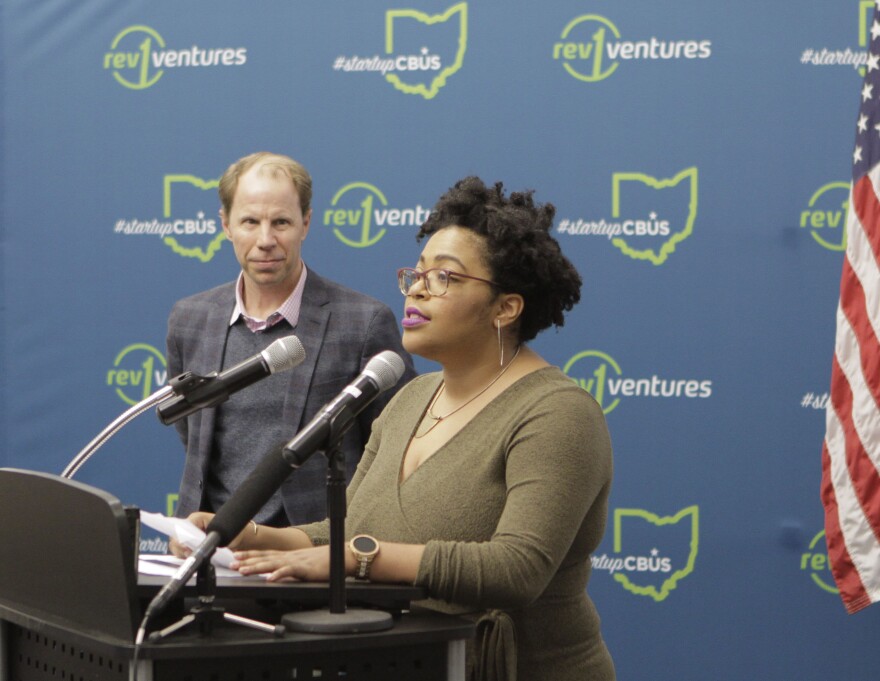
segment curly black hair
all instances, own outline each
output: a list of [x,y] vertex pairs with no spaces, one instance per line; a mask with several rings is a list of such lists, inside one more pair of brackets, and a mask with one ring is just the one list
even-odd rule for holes
[[551,234],[555,208],[551,203],[537,204],[533,198],[533,190],[512,193],[506,198],[501,181],[489,188],[479,177],[471,176],[460,180],[441,197],[416,236],[418,241],[446,227],[455,226],[471,230],[485,240],[484,261],[501,292],[519,294],[525,299],[518,332],[520,342],[530,341],[541,331],[552,325],[564,326],[564,312],[570,311],[580,299],[581,277],[571,262],[564,256],[558,243]]

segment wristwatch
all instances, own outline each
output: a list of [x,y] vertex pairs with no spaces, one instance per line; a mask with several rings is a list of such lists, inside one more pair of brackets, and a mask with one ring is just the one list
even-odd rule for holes
[[374,559],[379,552],[379,545],[377,540],[371,536],[364,534],[354,536],[348,544],[357,561],[357,566],[355,578],[359,580],[368,580],[372,563]]

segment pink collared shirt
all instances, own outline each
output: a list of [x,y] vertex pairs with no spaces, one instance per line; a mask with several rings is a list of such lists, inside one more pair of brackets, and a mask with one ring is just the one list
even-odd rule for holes
[[283,319],[286,319],[293,329],[297,326],[307,272],[304,262],[303,264],[302,273],[296,286],[290,295],[279,307],[276,311],[271,314],[263,321],[249,316],[245,311],[242,294],[244,273],[240,273],[236,284],[236,303],[230,319],[229,326],[233,325],[239,317],[243,318],[248,328],[253,332],[263,331],[273,326]]

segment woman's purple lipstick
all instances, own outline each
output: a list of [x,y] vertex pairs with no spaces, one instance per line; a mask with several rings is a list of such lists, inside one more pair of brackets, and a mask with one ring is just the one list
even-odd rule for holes
[[431,320],[417,309],[418,308],[410,307],[405,310],[405,316],[402,320],[402,326],[405,328],[412,328],[426,323]]

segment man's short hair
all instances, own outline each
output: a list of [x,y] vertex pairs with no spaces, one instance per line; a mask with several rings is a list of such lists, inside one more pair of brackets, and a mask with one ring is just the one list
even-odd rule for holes
[[262,151],[254,153],[244,157],[231,164],[220,179],[218,190],[224,215],[229,216],[235,194],[240,178],[253,167],[259,166],[274,175],[281,172],[289,178],[298,194],[303,216],[309,212],[312,195],[312,180],[304,166],[293,159],[285,155]]

